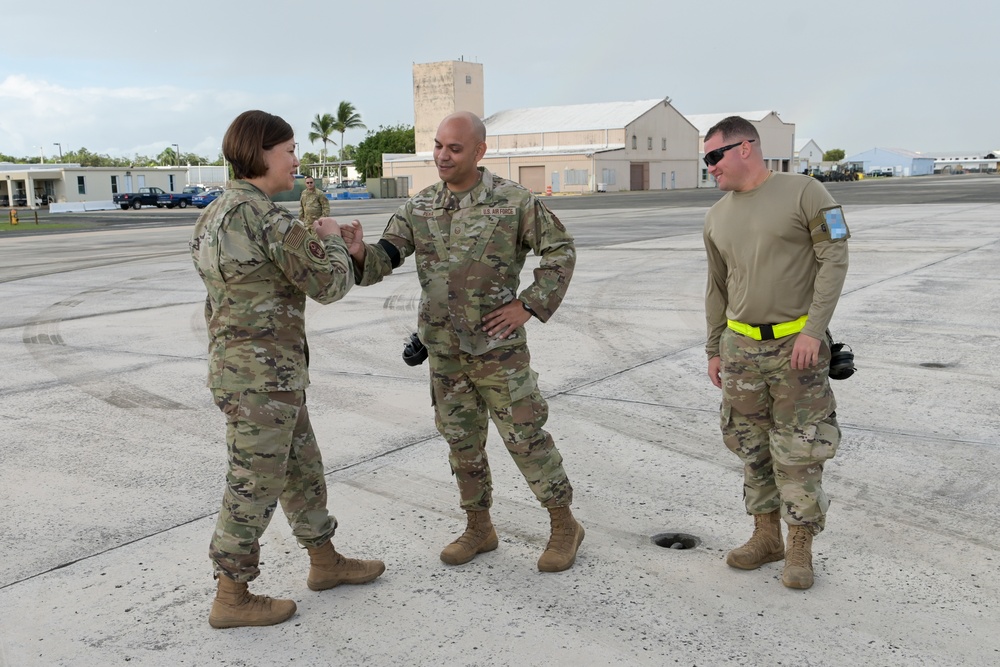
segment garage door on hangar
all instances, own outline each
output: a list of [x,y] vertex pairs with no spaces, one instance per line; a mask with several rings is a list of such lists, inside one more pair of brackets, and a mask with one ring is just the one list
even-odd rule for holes
[[545,189],[545,166],[519,166],[518,181],[522,186],[535,193],[542,193]]

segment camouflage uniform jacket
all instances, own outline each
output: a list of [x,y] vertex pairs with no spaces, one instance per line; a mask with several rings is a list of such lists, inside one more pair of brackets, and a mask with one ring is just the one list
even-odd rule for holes
[[[495,348],[526,343],[524,326],[506,339],[488,337],[482,328],[482,316],[517,298],[530,307],[541,321],[546,322],[563,300],[575,267],[576,253],[573,238],[557,218],[524,187],[482,169],[481,181],[459,200],[440,182],[423,190],[398,209],[389,222],[378,245],[368,245],[363,273],[358,283],[365,286],[379,281],[408,256],[414,253],[422,294],[418,318],[418,333],[431,355],[455,355],[462,351],[476,356]],[[519,294],[520,274],[529,250],[542,257],[531,285]]]
[[194,265],[209,292],[204,306],[209,338],[209,362],[208,387],[230,390],[289,391],[304,390],[308,383],[304,313],[306,295],[324,304],[343,298],[354,282],[353,266],[342,238],[334,235],[320,241],[311,228],[289,214],[249,182],[236,181],[198,218],[190,245]]
[[307,189],[302,192],[300,199],[300,204],[301,208],[300,217],[305,223],[310,223],[321,217],[329,216],[330,210],[330,205],[325,193],[317,189],[310,191]]

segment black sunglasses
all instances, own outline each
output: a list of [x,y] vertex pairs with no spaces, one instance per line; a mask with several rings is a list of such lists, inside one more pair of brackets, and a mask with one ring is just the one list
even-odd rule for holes
[[711,167],[715,165],[723,159],[725,152],[744,143],[752,143],[756,140],[751,139],[749,140],[745,140],[718,148],[707,153],[703,158],[704,163],[709,167]]

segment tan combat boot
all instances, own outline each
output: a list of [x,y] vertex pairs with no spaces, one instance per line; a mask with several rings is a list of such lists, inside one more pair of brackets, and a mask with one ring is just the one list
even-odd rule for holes
[[363,584],[373,581],[385,571],[384,563],[379,560],[370,560],[348,559],[335,551],[331,540],[321,546],[307,549],[310,559],[310,568],[307,580],[307,587],[314,591],[326,590],[341,584]]
[[223,575],[219,575],[216,598],[213,603],[209,618],[210,625],[214,628],[229,628],[247,626],[264,626],[278,624],[290,618],[297,611],[296,603],[291,600],[270,598],[249,593],[247,583],[237,582]]
[[814,579],[811,551],[813,536],[808,527],[800,525],[789,525],[788,542],[785,560],[785,565],[782,576],[782,582],[786,587],[798,589],[808,589],[813,585]]
[[478,554],[495,550],[498,546],[498,538],[488,510],[467,511],[467,527],[462,535],[443,550],[440,555],[441,560],[446,564],[457,565],[469,562]]
[[574,518],[568,506],[550,508],[551,534],[545,550],[539,559],[537,565],[538,569],[543,572],[559,572],[568,569],[574,564],[578,548],[585,536],[585,530]]
[[785,557],[781,531],[780,511],[776,510],[767,514],[760,514],[754,515],[755,527],[753,534],[747,543],[729,552],[726,561],[729,566],[741,569],[750,570],[758,568],[763,564],[780,560]]

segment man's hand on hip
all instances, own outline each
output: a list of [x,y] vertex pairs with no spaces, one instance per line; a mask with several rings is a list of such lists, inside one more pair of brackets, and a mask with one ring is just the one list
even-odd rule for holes
[[489,336],[497,336],[506,339],[531,318],[531,313],[527,311],[520,300],[516,299],[483,316],[483,328]]

